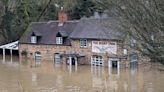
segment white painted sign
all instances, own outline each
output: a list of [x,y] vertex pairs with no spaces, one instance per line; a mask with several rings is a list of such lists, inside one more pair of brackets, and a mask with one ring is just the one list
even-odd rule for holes
[[92,41],[92,52],[97,53],[106,53],[113,54],[117,54],[117,43],[116,42],[102,41]]

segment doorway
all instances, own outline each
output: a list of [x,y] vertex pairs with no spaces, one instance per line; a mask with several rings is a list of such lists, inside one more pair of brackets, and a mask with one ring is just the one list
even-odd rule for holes
[[118,61],[112,61],[112,68],[117,68],[118,66]]
[[72,61],[71,59],[72,65],[75,65],[75,58],[72,57]]
[[74,65],[72,66],[77,65],[77,57],[67,57],[67,65]]
[[119,68],[120,64],[119,66],[120,62],[121,61],[117,58],[112,58],[110,59],[109,59],[108,63],[108,67],[111,68]]
[[118,74],[119,76],[120,68],[120,59],[116,58],[110,58],[108,62],[108,68],[109,74]]

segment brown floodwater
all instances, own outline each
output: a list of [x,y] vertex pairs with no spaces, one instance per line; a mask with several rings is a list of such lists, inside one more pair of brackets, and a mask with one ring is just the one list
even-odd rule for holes
[[78,66],[77,69],[74,67],[70,68],[69,66],[64,66],[56,65],[51,61],[42,61],[41,65],[40,65],[36,67],[31,67],[29,61],[28,60],[19,64],[19,60],[17,56],[13,57],[12,62],[9,56],[7,56],[5,62],[3,62],[2,57],[1,55],[0,57],[0,92],[164,92],[164,72],[154,69],[148,66],[130,69],[120,69],[119,71],[115,69],[111,71],[109,71],[107,67],[92,67],[88,65],[82,66]]

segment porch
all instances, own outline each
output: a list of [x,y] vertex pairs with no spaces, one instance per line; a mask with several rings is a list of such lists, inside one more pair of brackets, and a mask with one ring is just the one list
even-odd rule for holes
[[54,63],[57,64],[63,64],[71,66],[70,67],[74,66],[77,67],[79,63],[79,61],[85,57],[84,55],[77,54],[73,53],[75,54],[65,54],[55,53],[54,56]]

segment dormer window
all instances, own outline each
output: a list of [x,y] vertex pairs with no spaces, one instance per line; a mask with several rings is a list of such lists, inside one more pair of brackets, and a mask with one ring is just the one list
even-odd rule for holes
[[37,36],[31,36],[31,43],[37,43]]
[[56,37],[56,44],[63,44],[63,38],[61,37]]
[[31,43],[38,43],[41,39],[42,36],[41,35],[39,32],[33,32],[31,35]]

